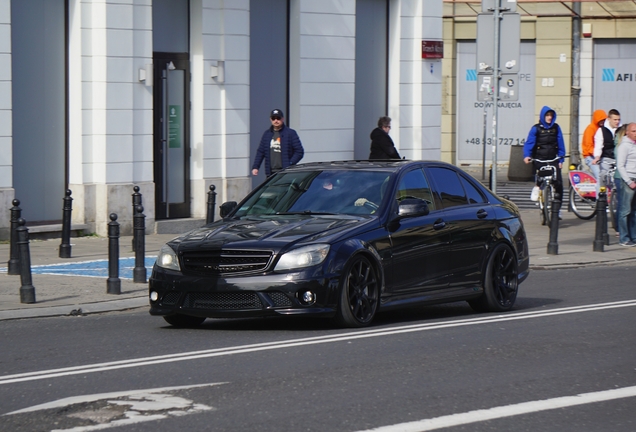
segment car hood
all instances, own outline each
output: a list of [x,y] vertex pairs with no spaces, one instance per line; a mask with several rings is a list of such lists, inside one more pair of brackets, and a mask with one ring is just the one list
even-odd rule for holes
[[364,229],[370,225],[378,225],[377,218],[368,216],[336,215],[294,215],[292,216],[276,216],[248,217],[237,220],[223,220],[192,231],[169,242],[174,249],[180,251],[201,249],[258,248],[263,248],[279,250],[285,247],[300,243],[316,242],[329,243],[349,234],[353,230]]

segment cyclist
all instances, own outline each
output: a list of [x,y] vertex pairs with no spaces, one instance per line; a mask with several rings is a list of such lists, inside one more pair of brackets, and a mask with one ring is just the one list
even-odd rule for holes
[[[563,194],[563,184],[562,180],[561,169],[565,154],[565,146],[561,129],[556,122],[556,112],[548,106],[544,106],[541,110],[539,119],[539,123],[535,124],[530,130],[526,141],[524,145],[524,162],[527,164],[533,162],[535,172],[545,165],[552,165],[556,167],[557,178],[555,184],[555,191],[562,200]],[[530,196],[532,201],[537,201],[540,193],[540,178],[535,175],[535,185]],[[550,163],[546,163],[535,161],[532,159],[548,160],[560,157],[560,159]]]

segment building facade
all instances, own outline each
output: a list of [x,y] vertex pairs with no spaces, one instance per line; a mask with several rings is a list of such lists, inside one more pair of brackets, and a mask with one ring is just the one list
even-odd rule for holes
[[[515,7],[521,16],[520,43],[519,101],[499,103],[498,118],[498,166],[509,166],[512,146],[523,144],[532,125],[537,123],[540,110],[545,104],[556,110],[558,122],[562,129],[568,153],[577,161],[581,139],[595,109],[619,109],[623,123],[636,121],[636,69],[636,4],[632,1],[609,1],[541,2],[526,0],[517,0]],[[461,166],[481,166],[485,154],[486,166],[492,165],[492,146],[487,143],[492,137],[492,102],[479,102],[477,94],[476,58],[477,14],[482,12],[480,1],[444,0],[444,54],[442,81],[442,159]],[[488,141],[484,148],[484,135]]]
[[269,125],[269,113],[274,107],[284,110],[287,125],[297,130],[305,148],[304,162],[368,158],[370,132],[381,115],[393,117],[391,134],[401,154],[411,159],[440,159],[440,133],[442,71],[440,59],[423,59],[421,41],[442,41],[442,0],[0,0],[0,201],[4,210],[0,215],[0,238],[8,238],[12,201],[18,199],[27,225],[59,223],[66,189],[73,191],[73,224],[86,226],[85,231],[105,235],[110,213],[117,213],[122,234],[132,233],[132,187],[141,188],[147,230],[152,231],[157,220],[205,219],[209,186],[214,184],[218,202],[240,199],[264,178],[250,176],[251,164],[262,133]]

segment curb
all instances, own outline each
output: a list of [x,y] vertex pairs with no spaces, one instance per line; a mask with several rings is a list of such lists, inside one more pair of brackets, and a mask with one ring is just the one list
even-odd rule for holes
[[625,258],[606,261],[595,261],[575,263],[546,264],[531,265],[528,267],[532,270],[547,270],[570,269],[580,268],[587,267],[610,266],[619,265],[636,262],[636,257],[632,258]]
[[72,305],[56,306],[35,308],[19,309],[0,311],[0,321],[6,320],[63,316],[84,316],[90,314],[94,314],[108,312],[122,311],[149,306],[147,295],[137,297],[133,297],[125,299]]

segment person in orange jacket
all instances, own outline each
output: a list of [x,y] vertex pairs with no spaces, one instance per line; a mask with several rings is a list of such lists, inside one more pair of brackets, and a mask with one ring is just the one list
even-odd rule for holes
[[592,121],[586,128],[584,132],[581,147],[583,157],[586,164],[590,169],[598,184],[600,172],[600,167],[594,156],[594,137],[599,128],[607,118],[607,113],[603,110],[596,110],[593,114]]

